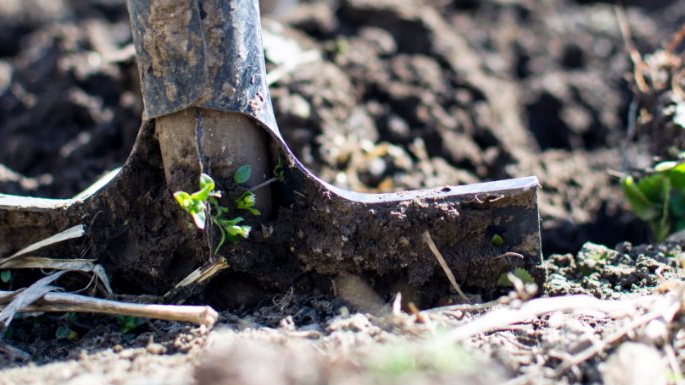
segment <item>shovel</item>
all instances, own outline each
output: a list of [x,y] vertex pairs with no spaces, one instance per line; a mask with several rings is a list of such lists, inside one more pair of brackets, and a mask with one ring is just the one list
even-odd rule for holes
[[[536,177],[384,194],[367,194],[344,190],[324,182],[307,170],[291,152],[278,130],[267,86],[257,0],[128,0],[145,110],[134,148],[124,166],[74,198],[59,200],[0,195],[0,263],[26,245],[80,224],[86,227],[86,236],[45,250],[51,257],[95,256],[105,268],[116,292],[162,294],[184,282],[206,283],[213,276],[212,286],[229,304],[242,305],[264,293],[284,291],[290,288],[315,293],[335,291],[332,278],[343,276],[358,277],[383,296],[400,291],[413,292],[424,307],[454,294],[445,273],[463,289],[489,298],[502,291],[500,276],[522,268],[540,284],[545,278],[542,270]],[[209,174],[223,193],[220,200],[230,211],[240,189],[253,188],[261,215],[245,215],[245,222],[253,227],[249,237],[236,243],[226,242],[220,248],[216,229],[201,231],[188,225],[189,217],[172,198],[175,191],[197,191],[201,173]],[[242,165],[251,165],[252,174],[244,186],[237,186],[233,178]],[[272,183],[276,164],[279,168],[277,181]]]

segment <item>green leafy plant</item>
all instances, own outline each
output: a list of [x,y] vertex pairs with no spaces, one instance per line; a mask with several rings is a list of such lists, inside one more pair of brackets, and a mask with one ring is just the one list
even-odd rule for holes
[[[200,178],[200,190],[191,194],[183,191],[174,192],[174,197],[180,206],[191,215],[196,227],[203,230],[208,222],[215,226],[219,231],[220,237],[215,250],[216,254],[227,240],[236,244],[240,238],[248,238],[251,230],[251,226],[241,224],[245,218],[238,216],[232,218],[228,217],[230,210],[220,204],[221,192],[215,190],[215,181],[208,175],[203,173]],[[260,211],[255,208],[256,202],[256,195],[251,191],[245,191],[235,202],[237,209],[245,210],[255,215],[260,215]],[[243,165],[237,169],[233,179],[237,185],[245,184],[250,178],[252,168],[248,165]]]
[[621,181],[622,188],[625,196],[629,202],[634,213],[637,217],[648,223],[656,241],[663,241],[670,234],[685,229],[685,163],[674,161],[668,161],[657,164],[654,169],[637,180],[631,176],[624,176]]

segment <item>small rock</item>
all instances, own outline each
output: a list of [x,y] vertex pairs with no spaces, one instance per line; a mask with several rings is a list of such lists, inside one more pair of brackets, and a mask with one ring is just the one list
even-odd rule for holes
[[668,383],[666,375],[669,371],[660,352],[656,348],[644,344],[628,342],[621,345],[599,369],[605,384],[610,385],[641,385],[645,384],[658,385],[665,385]]
[[11,83],[12,77],[12,69],[9,63],[5,61],[0,60],[0,97],[4,95],[7,91]]

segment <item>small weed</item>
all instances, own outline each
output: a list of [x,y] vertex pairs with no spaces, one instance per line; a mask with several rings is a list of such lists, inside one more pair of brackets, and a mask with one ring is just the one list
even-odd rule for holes
[[501,235],[497,234],[494,234],[491,239],[490,242],[493,246],[500,246],[504,244],[504,239]]
[[676,161],[668,161],[657,164],[654,169],[637,181],[631,176],[624,176],[621,181],[623,192],[629,202],[634,213],[637,217],[648,223],[656,241],[664,241],[669,234],[685,229],[685,163]]
[[285,182],[284,163],[283,158],[279,158],[278,162],[274,168],[273,173],[274,177],[273,178],[277,181],[283,183]]
[[[248,238],[251,230],[250,226],[239,224],[245,219],[239,216],[231,218],[227,217],[229,213],[229,209],[221,205],[218,199],[222,197],[220,191],[215,190],[215,181],[208,175],[203,173],[200,178],[200,190],[192,194],[182,191],[174,192],[174,197],[180,206],[191,215],[196,227],[204,230],[208,221],[220,231],[220,239],[215,249],[216,254],[227,240],[236,243],[241,238]],[[255,215],[260,215],[259,211],[254,207],[256,203],[256,195],[250,191],[245,191],[235,202],[238,209],[245,210]],[[248,164],[238,168],[233,179],[236,184],[242,184],[250,180],[251,168]]]
[[[534,284],[535,281],[532,275],[526,270],[522,268],[518,267],[512,272],[514,276],[520,280],[525,284]],[[511,287],[514,285],[509,278],[508,273],[504,273],[500,275],[498,280],[497,285],[501,287]]]

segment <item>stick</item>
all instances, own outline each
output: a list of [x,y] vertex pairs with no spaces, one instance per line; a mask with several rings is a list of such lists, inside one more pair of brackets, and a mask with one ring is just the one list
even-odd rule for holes
[[[48,293],[32,304],[20,310],[22,312],[80,312],[131,316],[172,321],[189,322],[210,327],[218,320],[218,313],[209,306],[190,306],[128,303],[85,296],[76,294],[62,293]],[[15,295],[13,291],[0,291],[0,302]]]
[[448,279],[452,286],[456,291],[462,300],[468,304],[471,303],[462,291],[460,287],[457,283],[455,278],[451,270],[447,264],[444,258],[438,249],[428,231],[425,231],[422,236],[424,241],[427,245],[438,261],[439,264],[446,274]]
[[638,90],[643,94],[648,92],[649,88],[646,83],[643,71],[644,63],[640,54],[633,43],[629,25],[627,19],[624,7],[616,6],[614,9],[621,34],[623,38],[630,57],[634,65],[633,77]]
[[608,300],[601,300],[588,295],[574,295],[572,296],[541,298],[532,300],[523,304],[520,309],[501,309],[492,311],[473,321],[457,328],[447,333],[442,340],[455,342],[463,340],[479,334],[506,328],[513,324],[530,320],[545,314],[560,311],[573,311],[594,314],[601,313],[613,317],[619,317],[635,314],[637,301],[631,300],[616,301]]

